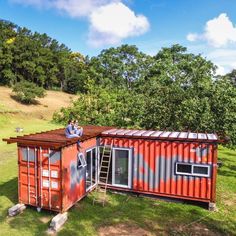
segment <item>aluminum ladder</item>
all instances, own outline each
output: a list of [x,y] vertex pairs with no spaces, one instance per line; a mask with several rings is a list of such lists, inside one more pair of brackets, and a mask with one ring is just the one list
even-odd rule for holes
[[103,207],[104,206],[106,201],[107,188],[109,173],[111,161],[112,153],[113,140],[110,145],[109,145],[105,143],[103,147],[102,155],[101,160],[99,173],[98,178],[98,183],[96,187],[96,194],[93,200],[93,204],[96,202],[102,203]]

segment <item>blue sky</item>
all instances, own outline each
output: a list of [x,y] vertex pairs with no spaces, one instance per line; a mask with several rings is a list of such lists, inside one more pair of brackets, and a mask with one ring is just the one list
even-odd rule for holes
[[85,55],[91,56],[96,55],[103,49],[112,46],[118,46],[123,43],[133,44],[137,45],[140,50],[146,53],[153,55],[162,47],[170,46],[177,43],[188,47],[189,51],[197,54],[200,53],[205,57],[213,61],[219,67],[218,73],[223,74],[231,70],[236,67],[236,0],[126,0],[15,0],[0,0],[0,18],[9,20],[21,26],[25,26],[33,31],[37,31],[41,33],[46,33],[60,42],[65,44],[74,51],[78,51]]

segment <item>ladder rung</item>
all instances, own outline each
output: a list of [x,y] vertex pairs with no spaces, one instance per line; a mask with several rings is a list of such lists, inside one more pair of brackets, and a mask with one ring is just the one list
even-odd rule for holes
[[104,161],[103,159],[103,162],[108,163],[110,161]]
[[105,168],[108,169],[108,166],[101,166],[101,168]]
[[107,177],[104,177],[100,176],[100,178],[105,179],[107,179]]
[[104,173],[107,174],[109,172],[105,171],[100,171],[100,173]]

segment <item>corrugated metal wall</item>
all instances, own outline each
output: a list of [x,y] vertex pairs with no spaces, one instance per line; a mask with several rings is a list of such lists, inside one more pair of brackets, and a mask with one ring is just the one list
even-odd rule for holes
[[[216,152],[217,148],[216,144],[211,143],[188,142],[155,140],[139,139],[113,138],[114,147],[124,147],[133,149],[132,174],[132,189],[134,190],[156,194],[186,198],[203,201],[215,201],[216,164],[217,160]],[[185,163],[190,163],[210,165],[210,177],[203,177],[180,175],[176,174],[176,162]],[[107,138],[101,138],[101,143],[102,145],[106,139],[106,142],[111,142],[111,137]]]

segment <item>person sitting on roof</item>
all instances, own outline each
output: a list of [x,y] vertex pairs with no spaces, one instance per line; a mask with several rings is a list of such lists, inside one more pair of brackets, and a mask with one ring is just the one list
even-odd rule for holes
[[73,120],[70,119],[68,122],[68,124],[65,130],[65,134],[67,138],[71,138],[80,137],[79,135],[75,133],[74,127],[74,123]]
[[79,135],[77,136],[82,136],[83,134],[83,128],[82,127],[78,125],[78,120],[75,120],[74,123],[74,130],[75,134]]

